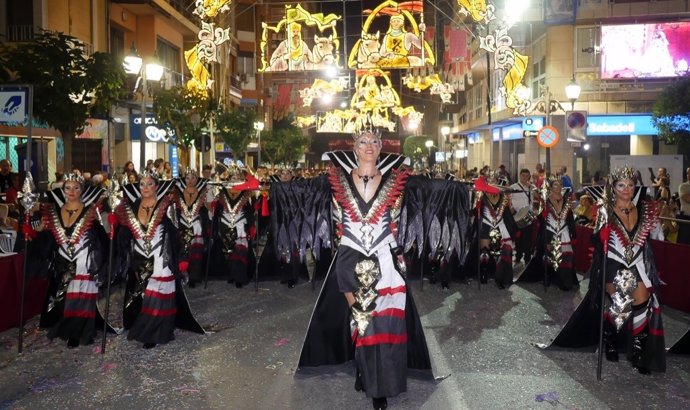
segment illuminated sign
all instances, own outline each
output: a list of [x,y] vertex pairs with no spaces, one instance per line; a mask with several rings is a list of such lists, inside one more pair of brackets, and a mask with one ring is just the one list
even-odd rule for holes
[[658,135],[658,130],[651,121],[651,115],[621,115],[605,116],[589,115],[587,119],[588,126],[587,131],[588,136],[632,135]]
[[[169,142],[169,133],[164,126],[159,126],[157,120],[151,115],[147,115],[145,121],[145,134],[148,140],[152,142]],[[140,140],[141,130],[141,118],[139,116],[131,118],[130,124],[130,136],[132,141],[136,141]]]

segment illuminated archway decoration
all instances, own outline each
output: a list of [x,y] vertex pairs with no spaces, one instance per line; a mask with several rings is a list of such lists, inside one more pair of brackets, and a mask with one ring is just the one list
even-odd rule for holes
[[[386,0],[372,10],[363,10],[364,14],[369,14],[363,26],[361,38],[356,41],[348,58],[348,67],[353,68],[409,68],[435,64],[435,56],[429,44],[424,38],[425,25],[423,21],[423,1],[409,1],[398,3],[391,0]],[[373,23],[377,17],[390,17],[389,27],[385,33],[377,32],[371,32]],[[420,23],[415,20],[415,14],[419,15]]]
[[[318,70],[326,69],[330,67],[340,68],[339,61],[340,43],[335,23],[343,18],[335,14],[324,15],[320,13],[312,14],[305,10],[299,4],[294,8],[290,5],[286,5],[285,17],[273,27],[262,21],[262,35],[260,43],[261,65],[258,72],[276,72]],[[268,50],[268,40],[270,32],[284,34],[284,38],[274,50]],[[312,47],[301,37],[304,26],[317,29],[319,34],[314,34]]]
[[[514,115],[525,115],[531,104],[527,97],[530,91],[522,83],[527,69],[528,57],[519,53],[513,46],[513,42],[507,31],[515,24],[506,20],[501,20],[492,35],[480,36],[480,48],[494,54],[495,69],[506,71],[499,89],[506,100],[506,106],[513,109]],[[471,17],[474,22],[486,26],[496,19],[494,5],[481,0],[456,0],[461,9],[460,13]]]
[[206,17],[212,18],[213,17],[220,13],[229,11],[232,0],[196,0],[195,4],[195,8],[193,13],[198,15],[202,20]]
[[206,94],[212,83],[206,64],[217,61],[217,47],[221,44],[230,39],[229,29],[215,28],[213,23],[210,24],[202,21],[202,28],[198,34],[199,41],[195,47],[184,52],[184,57],[192,77],[187,83],[187,89],[194,90]]
[[325,96],[334,96],[348,87],[348,80],[344,78],[337,79],[334,79],[330,81],[326,81],[322,79],[316,79],[310,87],[299,90],[300,96],[303,102],[303,106],[307,107],[311,105],[313,100],[321,98]]

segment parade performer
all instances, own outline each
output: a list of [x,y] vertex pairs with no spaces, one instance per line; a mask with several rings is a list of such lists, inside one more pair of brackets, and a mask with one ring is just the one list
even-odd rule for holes
[[475,186],[476,190],[483,193],[478,199],[476,204],[480,216],[479,225],[475,220],[475,235],[479,234],[479,255],[480,283],[487,283],[489,278],[493,277],[496,284],[501,290],[511,286],[513,282],[513,268],[512,259],[514,243],[513,239],[517,233],[517,227],[510,211],[510,197],[504,188],[500,186],[495,172],[490,172],[487,176],[479,178]]
[[204,257],[207,241],[205,240],[210,232],[210,223],[209,214],[205,203],[207,186],[207,180],[199,178],[196,170],[188,169],[184,172],[183,179],[177,179],[175,184],[178,191],[175,202],[179,224],[179,230],[181,246],[180,263],[180,273],[189,277],[189,288],[194,288],[196,284],[203,279]]
[[355,152],[331,152],[323,156],[333,163],[327,176],[273,185],[271,195],[273,200],[271,213],[278,253],[297,245],[302,256],[308,246],[319,256],[321,247],[332,247],[331,226],[334,221],[337,233],[337,252],[314,309],[300,357],[299,367],[340,364],[354,359],[356,370],[355,390],[363,390],[373,401],[374,409],[387,408],[387,399],[407,390],[407,368],[430,370],[430,361],[424,335],[411,293],[404,276],[403,253],[415,243],[423,250],[428,239],[430,248],[448,250],[448,258],[454,251],[463,256],[467,219],[467,209],[457,204],[467,204],[467,189],[458,183],[409,176],[408,171],[399,168],[407,159],[394,154],[380,154],[382,145],[379,130],[368,128],[355,135]]
[[[658,218],[658,203],[641,200],[644,196],[644,188],[636,186],[636,172],[630,167],[615,169],[611,175],[612,187],[604,190],[604,195],[598,190],[591,190],[590,195],[601,198],[593,240],[595,247],[588,292],[570,319],[550,346],[557,348],[579,348],[596,346],[599,336],[603,337],[604,351],[608,361],[618,361],[619,336],[624,336],[628,346],[627,358],[640,373],[648,374],[652,371],[665,372],[665,342],[660,308],[656,293],[659,283],[650,239],[661,239],[661,230]],[[608,304],[604,312],[601,304],[604,281]],[[599,335],[599,325],[603,313],[603,334]]]
[[252,192],[259,189],[259,181],[249,173],[234,166],[229,169],[230,178],[225,187],[219,192],[214,201],[214,236],[221,247],[227,263],[228,283],[234,283],[238,289],[249,283],[255,260],[254,251],[250,245],[250,240],[254,238],[256,231],[254,223],[254,212],[252,204]]
[[534,220],[535,218],[534,206],[536,189],[531,183],[531,174],[528,168],[524,168],[520,170],[518,181],[509,187],[516,192],[511,195],[511,209],[520,233],[515,241],[516,249],[516,253],[515,262],[517,263],[522,259],[526,265],[530,262],[534,246],[533,245]]
[[42,231],[34,240],[29,261],[29,269],[33,275],[49,276],[49,287],[39,324],[40,328],[48,328],[48,338],[66,340],[68,348],[72,348],[93,343],[99,321],[102,325],[103,317],[97,310],[98,286],[107,277],[108,238],[100,219],[99,202],[103,189],[92,187],[85,188],[83,178],[74,174],[67,174],[61,187],[48,192],[52,202],[42,205]]
[[180,253],[176,214],[169,191],[174,181],[159,181],[159,175],[154,171],[142,171],[138,184],[128,184],[123,187],[129,201],[122,201],[116,210],[119,225],[116,236],[118,252],[117,273],[126,279],[126,284],[123,319],[125,329],[129,330],[128,339],[142,342],[145,349],[174,340],[174,331],[175,327],[203,334],[205,332],[193,316],[181,283],[182,276],[178,264]]
[[543,209],[537,220],[538,235],[536,242],[536,257],[528,265],[522,275],[518,278],[518,282],[535,282],[542,281],[546,287],[552,282],[562,290],[567,291],[571,290],[577,286],[578,282],[574,266],[574,249],[576,228],[570,199],[570,190],[564,189],[559,178],[547,178],[544,183],[545,196]]

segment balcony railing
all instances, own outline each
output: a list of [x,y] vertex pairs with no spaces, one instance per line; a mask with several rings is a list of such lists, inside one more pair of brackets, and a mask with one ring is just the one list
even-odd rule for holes
[[24,42],[32,40],[34,36],[34,25],[8,25],[6,35],[6,41],[11,42]]
[[199,17],[193,14],[193,10],[195,3],[194,1],[184,0],[167,0],[170,5],[188,19],[192,22],[197,23],[199,19]]

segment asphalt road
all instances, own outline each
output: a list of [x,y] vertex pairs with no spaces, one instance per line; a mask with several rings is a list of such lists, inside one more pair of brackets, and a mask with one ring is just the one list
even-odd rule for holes
[[[354,378],[352,365],[296,371],[296,364],[306,326],[318,293],[305,281],[292,290],[276,282],[261,282],[257,293],[252,286],[240,289],[221,281],[211,281],[208,287],[187,290],[193,311],[209,332],[204,336],[177,330],[175,341],[146,351],[123,335],[109,336],[106,354],[101,356],[98,345],[69,350],[62,341],[49,342],[33,318],[27,325],[24,354],[16,353],[16,328],[0,334],[0,409],[364,409],[371,408],[371,401],[353,389]],[[542,351],[532,346],[534,342],[548,343],[568,318],[586,290],[586,280],[578,293],[565,293],[552,287],[546,293],[539,284],[524,284],[503,291],[490,284],[478,290],[476,284],[452,284],[450,291],[426,282],[422,292],[419,281],[410,282],[425,330],[436,379],[410,374],[407,393],[388,400],[391,409],[537,409],[541,408],[596,409],[690,409],[690,357],[669,356],[667,373],[641,376],[626,362],[604,363],[602,383],[595,380],[596,354],[570,351]],[[663,313],[668,347],[689,327],[690,316],[667,308]]]

